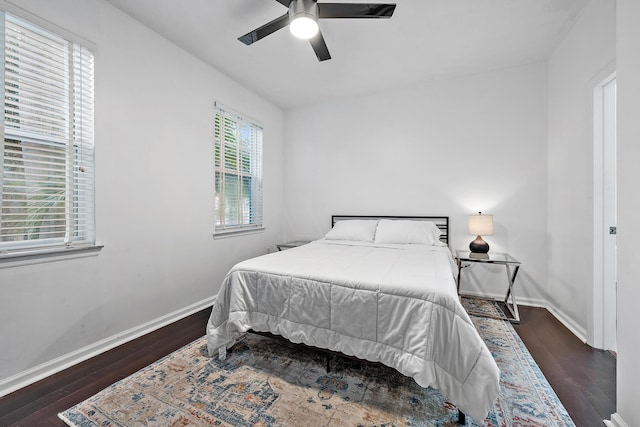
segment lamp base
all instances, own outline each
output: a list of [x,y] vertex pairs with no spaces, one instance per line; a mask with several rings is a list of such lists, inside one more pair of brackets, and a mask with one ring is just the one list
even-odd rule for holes
[[475,240],[474,240],[469,244],[469,248],[472,253],[488,253],[489,249],[489,244],[485,241],[484,241],[480,235],[478,235]]

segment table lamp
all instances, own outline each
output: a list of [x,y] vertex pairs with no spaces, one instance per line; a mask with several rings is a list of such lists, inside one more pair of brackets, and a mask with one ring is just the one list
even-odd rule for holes
[[469,248],[472,253],[479,253],[486,254],[489,250],[489,244],[483,240],[481,236],[493,235],[493,219],[492,215],[483,215],[480,211],[477,215],[470,215],[468,218],[469,233],[478,237],[470,243]]

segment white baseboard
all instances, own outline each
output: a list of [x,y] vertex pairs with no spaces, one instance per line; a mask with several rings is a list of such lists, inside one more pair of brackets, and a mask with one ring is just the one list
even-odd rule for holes
[[546,306],[547,310],[552,314],[566,327],[577,337],[584,343],[587,343],[587,334],[586,330],[565,313],[552,306]]
[[[213,305],[216,296],[212,296],[183,308],[99,341],[14,375],[0,380],[0,397],[8,394],[86,360],[139,337],[179,320]],[[203,327],[203,334],[206,332]]]
[[[546,300],[518,297],[517,300],[518,305],[524,305],[536,307],[545,308],[579,339],[583,342],[587,343],[586,330],[565,313],[555,307],[550,305]],[[494,299],[500,301],[504,301],[504,295],[480,293],[474,292],[465,292],[464,295],[474,296]]]
[[630,427],[630,425],[625,422],[617,413],[613,413],[611,417],[611,420],[603,420],[604,424],[608,427]]

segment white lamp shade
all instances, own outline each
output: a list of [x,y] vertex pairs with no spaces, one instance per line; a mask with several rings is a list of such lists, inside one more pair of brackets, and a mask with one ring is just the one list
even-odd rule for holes
[[492,215],[470,215],[468,219],[469,234],[483,236],[493,235],[493,219]]
[[290,22],[289,27],[291,33],[296,37],[302,39],[309,39],[316,35],[319,29],[317,21],[311,16],[303,14],[299,14]]

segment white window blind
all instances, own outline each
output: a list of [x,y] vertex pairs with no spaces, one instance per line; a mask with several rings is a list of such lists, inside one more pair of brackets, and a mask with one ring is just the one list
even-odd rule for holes
[[263,210],[262,173],[262,127],[246,118],[217,106],[214,121],[215,167],[215,234],[227,233],[262,228],[263,224],[262,215]]
[[0,147],[0,159],[3,169],[0,188],[0,250],[53,245],[95,244],[94,205],[94,75],[93,53],[84,47],[7,13],[0,13],[2,52],[2,66],[4,117],[2,128],[3,143]]

